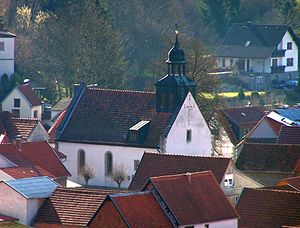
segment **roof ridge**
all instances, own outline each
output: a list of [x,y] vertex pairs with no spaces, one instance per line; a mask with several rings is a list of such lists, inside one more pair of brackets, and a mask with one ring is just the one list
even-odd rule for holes
[[80,193],[89,194],[100,195],[100,192],[94,189],[93,191],[93,189],[83,188],[78,187],[72,188],[60,187],[55,191],[67,192]]
[[151,91],[147,91],[131,90],[127,90],[117,89],[113,89],[99,88],[92,87],[88,88],[89,90],[104,91],[119,92],[135,93],[151,94],[155,94],[155,92]]
[[249,142],[245,141],[245,144],[249,144],[247,145],[252,144],[258,145],[257,144],[261,145],[265,145],[280,146],[293,146],[300,147],[300,144],[284,144],[280,143],[282,144],[274,143],[265,143],[253,142]]
[[183,154],[179,154],[163,153],[154,152],[148,151],[143,152],[146,154],[152,154],[159,155],[170,156],[185,157],[189,157],[204,158],[213,158],[230,160],[230,158],[226,157],[215,157],[207,156],[193,155]]
[[257,188],[246,188],[248,189],[262,191],[276,192],[289,193],[293,193],[300,194],[300,192],[291,190],[272,189]]
[[10,118],[18,120],[27,120],[38,121],[38,119],[36,118],[29,118],[21,117],[17,117],[11,116]]
[[109,195],[111,198],[118,197],[133,196],[138,195],[153,194],[153,192],[149,190],[145,190],[147,191],[132,192],[122,193],[117,193],[109,194]]
[[152,180],[154,179],[165,178],[179,177],[183,177],[189,175],[193,176],[191,175],[203,174],[209,174],[213,175],[212,171],[210,170],[205,170],[205,171],[189,172],[182,173],[178,174],[164,175],[153,177],[148,178]]

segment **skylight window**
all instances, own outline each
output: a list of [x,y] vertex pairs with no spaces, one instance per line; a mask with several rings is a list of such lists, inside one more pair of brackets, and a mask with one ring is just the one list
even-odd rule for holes
[[246,47],[250,45],[251,41],[249,39],[245,44]]

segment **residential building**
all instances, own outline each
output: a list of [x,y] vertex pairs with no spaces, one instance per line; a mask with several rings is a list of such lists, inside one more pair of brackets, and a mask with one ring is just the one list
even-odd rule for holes
[[65,186],[67,178],[70,174],[61,161],[66,159],[65,155],[57,151],[50,146],[46,141],[36,142],[28,142],[23,144],[21,140],[17,140],[15,144],[0,144],[0,180],[12,180],[16,179],[33,177],[42,176],[47,176],[63,186]]
[[3,99],[2,104],[2,111],[8,111],[12,113],[15,117],[20,118],[34,118],[40,120],[41,120],[42,110],[42,104],[37,96],[31,88],[29,84],[25,84],[23,85],[17,86]]
[[[99,215],[98,210],[101,204],[105,198],[107,194],[113,194],[125,192],[120,190],[97,189],[85,188],[64,188],[58,187],[48,199],[43,203],[38,212],[34,221],[34,227],[39,228],[45,228],[52,227],[50,228],[71,227],[101,227],[99,224]],[[116,219],[111,217],[112,219]]]
[[245,173],[252,178],[258,181],[266,186],[273,186],[282,179],[294,176],[298,176],[300,173],[300,166],[299,162],[300,156],[300,145],[276,144],[250,143],[245,142],[243,146],[239,156],[236,162],[236,167],[240,170]]
[[0,135],[6,136],[1,139],[0,140],[0,144],[2,143],[15,142],[17,137],[21,137],[24,142],[41,141],[47,141],[49,140],[49,136],[47,132],[44,128],[40,121],[36,119],[22,118],[17,118],[13,116],[10,112],[0,112]]
[[176,155],[145,152],[129,187],[129,190],[136,191],[140,191],[144,186],[146,181],[151,177],[186,173],[191,172],[197,172],[210,170],[213,174],[227,198],[233,206],[235,204],[241,192],[244,187],[250,187],[255,188],[264,186],[259,183],[251,179],[235,168],[233,161],[229,158],[211,157],[190,156],[182,155]]
[[[192,227],[214,227],[233,228],[237,226],[238,215],[225,196],[213,175],[209,170],[204,172],[199,172],[155,177],[151,177],[143,187],[142,192],[114,195],[109,195],[102,204],[99,211],[101,226],[116,227],[160,227],[160,223],[164,227],[177,227],[181,228]],[[110,219],[113,215],[114,219]]]
[[51,106],[51,120],[54,121],[61,113],[62,112],[65,110],[66,110],[72,99],[70,98],[63,98],[57,102],[52,108]]
[[15,44],[15,39],[16,35],[6,31],[3,31],[2,27],[0,27],[0,77],[4,74],[8,74],[6,75],[11,76],[14,72],[14,68],[15,54],[14,50]]
[[155,152],[211,156],[212,152],[212,137],[208,126],[194,98],[196,84],[186,76],[186,64],[184,52],[179,45],[178,36],[176,42],[169,52],[167,61],[168,69],[167,75],[156,83],[156,92],[117,90],[88,87],[81,85],[69,106],[59,126],[56,130],[56,140],[57,148],[67,156],[66,166],[72,175],[71,180],[80,183],[85,183],[80,173],[86,166],[92,168],[96,177],[90,180],[90,185],[111,186],[117,186],[112,177],[114,167],[124,167],[127,178],[121,185],[127,188],[135,171],[135,164],[139,162],[144,152],[149,151]]
[[58,184],[47,177],[34,177],[30,178],[26,178],[14,180],[0,182],[0,213],[9,216],[19,219],[20,223],[27,225],[31,225],[34,218],[39,208],[46,198],[50,197],[53,191],[57,188]]
[[230,27],[221,44],[216,50],[217,62],[217,67],[220,69],[230,69],[237,73],[240,80],[247,84],[250,89],[258,90],[270,87],[272,83],[277,82],[291,80],[296,80],[298,76],[298,50],[299,42],[297,37],[293,31],[289,26],[279,25],[260,25],[251,23],[235,23]]
[[240,216],[239,223],[239,228],[258,227],[299,227],[300,221],[300,192],[280,190],[266,189],[251,189],[245,188],[235,208]]

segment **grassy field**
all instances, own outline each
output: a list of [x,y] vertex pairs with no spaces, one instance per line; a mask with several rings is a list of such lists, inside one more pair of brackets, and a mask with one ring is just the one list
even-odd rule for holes
[[[228,98],[232,98],[237,97],[239,92],[224,92],[217,94],[221,97]],[[209,93],[203,93],[204,96],[209,99],[213,99],[213,95]],[[251,96],[252,92],[258,92],[256,91],[246,91],[244,92],[245,96]],[[259,95],[265,95],[265,92],[262,91],[258,91]]]

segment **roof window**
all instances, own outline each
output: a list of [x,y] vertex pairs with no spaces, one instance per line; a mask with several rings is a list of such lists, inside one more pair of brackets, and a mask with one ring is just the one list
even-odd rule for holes
[[249,40],[247,41],[246,41],[245,45],[246,47],[250,45],[251,41]]

